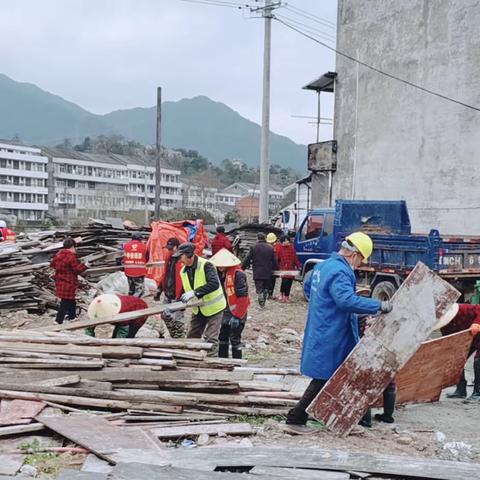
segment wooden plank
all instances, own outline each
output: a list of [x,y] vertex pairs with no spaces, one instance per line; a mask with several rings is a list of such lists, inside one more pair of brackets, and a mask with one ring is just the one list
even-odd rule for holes
[[324,470],[316,470],[296,468],[261,467],[257,466],[249,471],[250,474],[259,475],[270,475],[282,477],[286,477],[301,480],[349,480],[350,476],[348,473],[328,471]]
[[75,384],[81,381],[81,377],[78,375],[71,375],[49,379],[36,382],[31,382],[37,385],[44,386],[62,386]]
[[68,322],[58,325],[59,324],[34,329],[34,331],[60,331],[81,329],[98,326],[106,324],[114,324],[132,320],[145,316],[149,316],[159,314],[166,310],[174,312],[201,305],[203,302],[200,300],[185,304],[182,302],[175,302],[167,305],[165,304],[161,304],[144,309],[135,311],[122,313],[115,315],[110,318],[105,319]]
[[24,463],[25,459],[25,455],[21,454],[0,454],[0,475],[15,475]]
[[235,435],[250,435],[254,433],[252,426],[248,423],[225,423],[223,424],[207,424],[209,425],[200,424],[170,427],[163,427],[152,429],[153,434],[160,438],[176,438],[200,435],[201,434],[216,435],[220,434]]
[[401,369],[413,355],[425,339],[429,336],[438,320],[456,300],[460,294],[449,284],[419,262],[415,268],[393,297],[393,310],[388,314],[379,315],[359,343],[333,375],[307,410],[315,419],[323,422],[336,434],[347,435]]
[[0,437],[4,437],[19,434],[34,432],[43,430],[45,428],[43,424],[37,423],[33,423],[31,424],[23,425],[19,425],[4,427],[0,427]]
[[122,458],[125,462],[129,459],[147,463],[158,463],[162,457],[162,451],[141,429],[122,429],[113,425],[106,420],[98,416],[86,415],[52,416],[41,415],[36,418],[48,428],[77,444],[91,451],[104,460],[113,465]]
[[478,464],[403,456],[383,455],[354,452],[346,450],[336,450],[316,448],[289,447],[287,455],[285,448],[258,447],[252,448],[234,448],[234,455],[231,448],[223,448],[219,447],[204,449],[190,449],[186,451],[173,451],[170,455],[170,464],[174,467],[181,467],[188,464],[190,468],[195,469],[212,471],[215,467],[236,467],[261,466],[295,468],[323,469],[338,471],[355,471],[375,474],[390,475],[396,475],[402,478],[407,477],[440,480],[467,480],[480,479]]
[[108,474],[100,472],[79,471],[77,470],[66,469],[60,471],[57,480],[108,480]]
[[13,425],[30,423],[33,418],[45,408],[46,404],[42,402],[21,400],[2,400],[0,406],[0,425]]
[[[397,384],[397,405],[404,404],[434,402],[438,401],[443,389],[457,384],[464,368],[473,338],[468,330],[424,342],[415,354],[400,371],[395,380]],[[375,406],[382,406],[382,398],[381,397]]]

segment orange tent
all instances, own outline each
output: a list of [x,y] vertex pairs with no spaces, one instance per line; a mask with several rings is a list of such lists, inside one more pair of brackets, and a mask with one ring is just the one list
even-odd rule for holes
[[[169,238],[176,237],[181,243],[189,241],[196,245],[195,253],[202,257],[204,248],[208,245],[208,238],[203,226],[203,220],[185,220],[187,221],[171,222],[159,221],[151,223],[152,232],[148,240],[147,245],[149,252],[149,262],[155,263],[164,261],[167,252],[166,245]],[[148,269],[147,277],[155,280],[158,286],[163,276],[165,265],[156,265]]]

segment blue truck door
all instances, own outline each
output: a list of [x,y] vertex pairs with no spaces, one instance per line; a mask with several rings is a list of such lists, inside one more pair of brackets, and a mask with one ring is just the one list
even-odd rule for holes
[[329,257],[334,248],[334,238],[333,234],[334,224],[334,213],[328,212],[312,212],[306,218],[297,237],[298,241],[297,248],[297,254],[302,264],[310,258],[320,258],[324,259]]

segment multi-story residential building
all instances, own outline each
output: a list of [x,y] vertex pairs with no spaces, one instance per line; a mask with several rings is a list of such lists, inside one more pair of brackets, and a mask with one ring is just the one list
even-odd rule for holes
[[[223,196],[236,196],[239,198],[248,197],[259,198],[259,185],[245,182],[235,182],[224,189],[219,193]],[[273,211],[278,210],[284,197],[284,194],[281,188],[271,185],[269,191],[269,199],[270,209]]]
[[48,209],[47,196],[47,162],[47,158],[41,154],[41,149],[29,147],[8,142],[0,142],[0,213],[13,216],[19,221],[39,221],[43,219],[45,213]]
[[195,209],[212,210],[216,207],[216,196],[218,188],[205,186],[190,180],[186,180],[182,179],[183,195],[183,208]]
[[[137,210],[154,211],[155,195],[155,168],[151,157],[134,157],[112,154],[98,154],[47,148],[43,149],[49,160],[49,208],[54,215],[64,217],[111,216]],[[161,187],[161,207],[167,209],[180,205],[182,200],[181,187],[179,180],[180,171],[162,168]]]

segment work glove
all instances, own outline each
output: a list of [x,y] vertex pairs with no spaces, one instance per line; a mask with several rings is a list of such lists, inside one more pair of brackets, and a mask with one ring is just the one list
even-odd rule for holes
[[164,320],[168,321],[172,319],[173,318],[173,314],[171,310],[169,309],[165,309],[161,314],[161,318]]
[[241,320],[238,318],[234,316],[232,316],[229,322],[230,328],[234,330],[239,328],[240,326]]
[[185,292],[180,298],[181,302],[185,303],[185,304],[189,302],[191,299],[195,297],[195,293],[192,289],[192,291]]
[[475,323],[471,325],[470,329],[470,333],[474,336],[478,334],[480,334],[480,324],[477,324]]
[[391,312],[393,308],[393,304],[389,301],[382,301],[381,304],[380,311],[383,313],[389,313]]

